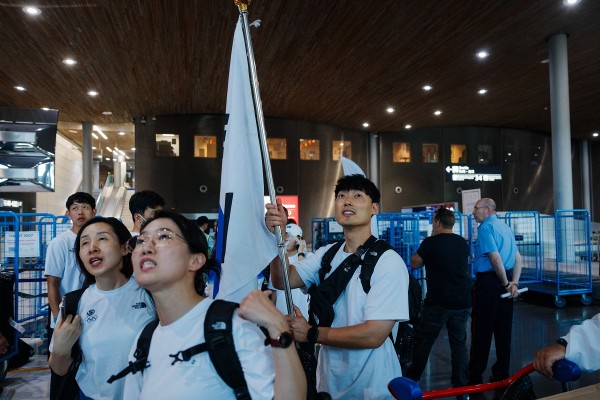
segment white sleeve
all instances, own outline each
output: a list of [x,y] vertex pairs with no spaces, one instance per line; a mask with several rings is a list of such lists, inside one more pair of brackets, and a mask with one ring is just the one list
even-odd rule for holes
[[313,285],[318,285],[320,282],[319,275],[319,271],[321,267],[321,261],[325,253],[333,244],[321,247],[310,257],[306,257],[303,261],[297,261],[294,265],[297,272],[307,288],[309,288]]
[[564,337],[568,344],[566,350],[566,358],[578,364],[583,370],[592,371],[600,369],[600,313],[585,321],[580,325],[573,326],[568,334]]
[[364,310],[365,314],[365,320],[395,320],[404,321],[409,319],[408,298],[408,273],[406,265],[400,256],[395,251],[387,250],[379,259],[374,269],[371,279],[371,288],[368,294]]
[[57,237],[51,241],[48,246],[46,256],[44,274],[47,276],[52,276],[60,278],[64,277],[65,265],[66,265],[65,254],[68,254],[68,248],[66,253],[63,245],[63,241]]

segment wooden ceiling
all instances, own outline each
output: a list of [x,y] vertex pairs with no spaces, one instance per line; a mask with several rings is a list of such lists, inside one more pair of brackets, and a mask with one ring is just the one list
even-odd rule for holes
[[[566,7],[561,0],[311,0],[254,0],[249,9],[250,22],[260,18],[261,26],[252,32],[263,105],[266,116],[322,122],[350,129],[384,132],[405,130],[406,123],[416,128],[455,125],[511,127],[550,132],[549,89],[548,36],[563,32],[568,34],[571,128],[573,138],[590,138],[593,131],[600,131],[600,0],[583,0],[574,7]],[[58,108],[62,133],[81,144],[81,133],[73,123],[91,121],[106,128],[109,140],[124,150],[133,146],[133,134],[118,136],[118,130],[132,130],[132,119],[157,115],[193,113],[224,113],[231,44],[238,12],[232,0],[38,0],[42,15],[28,16],[21,9],[28,1],[0,0],[0,106]],[[486,60],[476,59],[475,53],[484,48],[491,54]],[[61,61],[70,56],[78,62],[70,68]],[[91,89],[100,93],[95,98],[85,94]],[[421,87],[427,83],[434,88],[427,93]],[[483,96],[476,92],[483,87],[489,91]],[[23,85],[27,91],[14,90],[15,85]],[[392,115],[386,112],[387,106],[396,109]]]

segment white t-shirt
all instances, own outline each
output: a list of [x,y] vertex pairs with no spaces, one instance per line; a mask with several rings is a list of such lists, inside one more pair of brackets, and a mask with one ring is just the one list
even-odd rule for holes
[[[135,337],[146,324],[156,318],[156,312],[151,297],[132,277],[126,284],[114,290],[106,291],[99,290],[94,283],[83,294],[79,302],[78,313],[82,319],[82,330],[79,341],[82,352],[82,362],[77,372],[76,379],[83,393],[87,396],[96,400],[107,399],[123,399],[124,379],[118,380],[110,384],[106,382],[111,376],[117,373],[127,365],[127,356]],[[50,353],[53,349],[53,337],[50,347]]]
[[[174,359],[170,355],[205,342],[204,331],[204,322],[208,308],[214,300],[206,298],[176,321],[166,326],[159,325],[153,334],[148,359],[149,365],[142,373],[128,374],[125,379],[125,399],[235,399],[232,389],[224,383],[218,375],[206,351],[193,356],[189,361],[172,363]],[[233,333],[235,346],[252,399],[272,399],[274,394],[274,381],[275,373],[271,347],[264,346],[264,335],[256,325],[239,317],[236,312],[233,317]],[[129,360],[134,362],[137,337],[129,353]]]
[[[392,342],[386,339],[380,347],[373,349],[345,349],[322,345],[318,358],[317,375],[317,390],[329,393],[333,399],[393,399],[386,387],[391,379],[402,376],[399,361]],[[404,321],[409,319],[408,302],[408,274],[406,266],[401,257],[394,251],[386,251],[379,259],[374,269],[371,279],[371,288],[368,294],[364,292],[360,278],[361,266],[357,268],[347,287],[334,304],[335,316],[331,328],[357,325],[370,320],[389,320]],[[323,255],[332,245],[318,248],[314,256],[295,264],[296,269],[308,289],[313,284],[319,284],[319,272]],[[343,245],[331,261],[332,272],[351,254],[343,252]]]
[[[61,298],[67,293],[82,288],[85,277],[81,272],[78,265],[74,248],[77,235],[69,229],[54,238],[49,244],[47,249],[44,274],[47,276],[57,277],[61,279],[59,287],[59,291]],[[54,319],[51,317],[51,328],[54,328],[55,324]]]
[[[291,290],[293,304],[297,306],[305,317],[308,317],[308,308],[309,310],[308,296],[301,288],[296,288]],[[279,311],[285,315],[288,315],[287,302],[285,296],[285,291],[274,288],[274,287],[270,281],[268,288],[276,292],[276,307]],[[296,254],[288,257],[289,263],[291,265],[298,263],[298,255]],[[313,253],[307,253],[307,257]]]
[[577,363],[583,370],[590,371],[600,370],[600,314],[597,314],[593,317],[583,322],[581,325],[573,326],[568,334],[564,337],[568,344],[566,350],[566,359]]

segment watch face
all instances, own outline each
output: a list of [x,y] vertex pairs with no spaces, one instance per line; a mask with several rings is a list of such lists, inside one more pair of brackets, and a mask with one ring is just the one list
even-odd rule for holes
[[293,340],[292,335],[288,332],[286,331],[281,334],[278,339],[278,343],[280,348],[286,348],[290,346],[292,344]]

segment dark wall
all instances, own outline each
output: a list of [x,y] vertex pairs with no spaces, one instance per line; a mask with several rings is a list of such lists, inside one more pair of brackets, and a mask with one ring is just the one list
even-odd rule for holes
[[[443,202],[458,202],[461,211],[461,190],[480,188],[482,196],[495,198],[500,210],[536,210],[546,214],[554,212],[550,135],[521,130],[481,127],[447,127],[425,129],[403,132],[379,134],[380,170],[383,212],[396,212],[407,206]],[[224,115],[185,115],[181,116],[157,116],[155,121],[148,119],[144,125],[136,120],[136,190],[149,189],[157,191],[165,198],[167,205],[183,213],[218,213],[221,163],[225,120]],[[367,173],[369,137],[365,132],[346,130],[326,125],[301,121],[267,118],[265,122],[269,138],[287,138],[287,160],[271,160],[274,184],[281,195],[299,195],[301,227],[309,233],[311,218],[333,216],[333,189],[336,181],[341,175],[341,162],[332,160],[332,140],[348,140],[352,142],[352,159]],[[478,145],[490,145],[492,150],[490,164],[500,168],[503,180],[494,182],[450,181],[444,169],[450,165],[450,144],[463,144],[467,146],[466,164],[478,165]],[[155,133],[179,133],[180,143],[180,157],[159,157],[155,155]],[[195,135],[217,136],[217,158],[193,158],[193,143]],[[578,142],[572,142],[574,202],[575,208],[582,207],[580,161],[580,147]],[[299,139],[316,139],[320,141],[320,160],[300,160]],[[411,163],[392,163],[393,142],[409,142],[411,147]],[[422,143],[438,143],[441,158],[438,163],[422,163]],[[600,159],[600,144],[590,143],[592,170],[597,167]],[[598,191],[600,174],[592,174],[594,199],[600,199]],[[200,188],[203,184],[208,190],[202,194]],[[594,201],[595,210],[600,210],[600,205]],[[396,193],[396,187],[400,187],[402,192]]]

